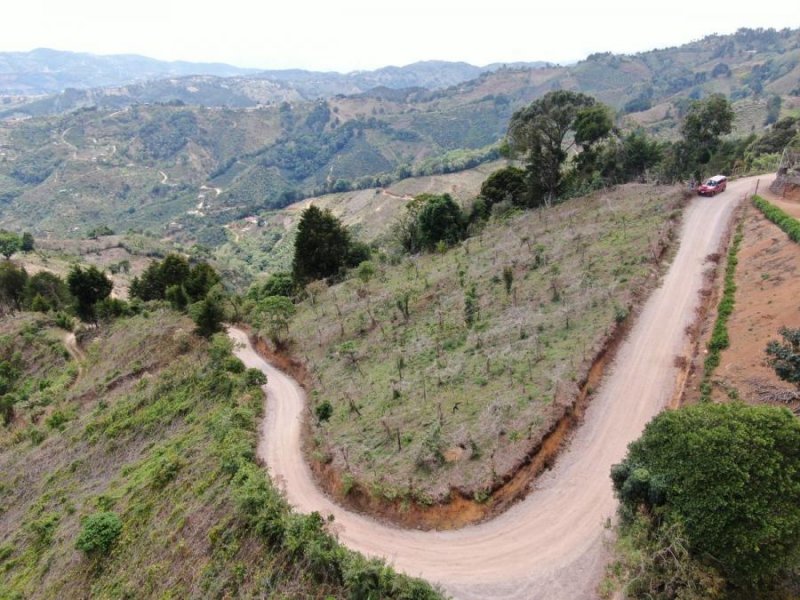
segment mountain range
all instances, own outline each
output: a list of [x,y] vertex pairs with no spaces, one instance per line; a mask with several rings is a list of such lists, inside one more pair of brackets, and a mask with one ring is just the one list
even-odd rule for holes
[[496,63],[480,67],[463,62],[424,61],[402,66],[389,66],[370,71],[356,71],[348,73],[310,71],[301,69],[271,70],[246,69],[219,63],[168,62],[135,55],[114,55],[104,56],[44,49],[30,51],[0,53],[0,108],[5,105],[0,117],[53,114],[90,106],[117,108],[135,103],[180,102],[210,106],[250,107],[276,101],[312,100],[317,98],[361,93],[377,87],[438,89],[448,87],[503,68],[536,68],[548,65],[543,62]]
[[[209,75],[162,79],[114,88],[82,90],[36,100],[41,103],[64,102],[60,107],[43,104],[14,107],[10,99],[0,121],[0,226],[59,236],[78,236],[92,225],[106,224],[117,230],[137,229],[217,246],[226,240],[224,225],[238,218],[281,207],[301,198],[332,192],[382,187],[407,176],[454,172],[498,158],[498,144],[514,111],[556,88],[588,93],[613,108],[620,129],[641,128],[663,140],[674,139],[690,100],[719,92],[731,100],[736,114],[735,135],[743,136],[763,130],[771,109],[779,116],[800,115],[800,30],[780,30],[743,30],[728,36],[714,35],[682,46],[629,55],[597,53],[572,66],[504,67],[437,90],[422,86],[391,88],[393,68],[347,76],[291,71],[295,88],[267,73],[221,77]],[[333,93],[342,77],[361,78],[350,94]],[[447,68],[422,63],[444,86]],[[260,89],[282,94],[281,99],[259,100]],[[404,84],[425,82],[411,77],[409,67],[403,72]],[[71,94],[90,101],[68,102]],[[470,67],[458,64],[466,78]],[[34,112],[43,116],[19,119]]]

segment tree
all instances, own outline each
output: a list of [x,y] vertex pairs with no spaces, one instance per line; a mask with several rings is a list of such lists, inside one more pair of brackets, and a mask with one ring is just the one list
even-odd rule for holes
[[30,252],[34,250],[34,239],[32,234],[28,232],[24,232],[21,237],[20,250],[24,252]]
[[4,231],[0,231],[0,252],[7,260],[21,248],[21,241],[18,235],[12,232]]
[[194,301],[198,301],[206,296],[212,288],[220,283],[221,279],[218,273],[207,262],[200,262],[192,266],[187,276],[183,282],[183,287],[190,298]]
[[[611,118],[606,109],[596,103],[595,98],[580,93],[558,89],[549,93],[514,113],[509,124],[508,137],[512,151],[524,154],[527,163],[528,181],[528,204],[532,206],[549,205],[554,201],[562,190],[564,181],[562,167],[574,145],[578,145],[587,148],[609,133],[611,126]],[[567,141],[571,132],[572,141]]]
[[270,296],[280,296],[291,297],[295,291],[295,284],[291,274],[287,272],[272,273],[262,284],[255,283],[251,286],[247,293],[248,298],[255,301]]
[[113,288],[113,284],[109,278],[94,266],[84,268],[74,265],[67,276],[67,284],[72,295],[76,300],[76,312],[79,318],[86,322],[91,321],[96,322],[95,305],[109,296]]
[[438,195],[422,194],[423,204],[418,216],[419,238],[421,247],[429,251],[434,249],[442,241],[448,246],[455,244],[462,238],[464,231],[464,219],[460,208],[449,194]]
[[623,166],[624,180],[629,181],[642,178],[648,170],[656,166],[661,159],[662,155],[661,147],[656,140],[652,140],[642,131],[634,131],[625,136],[623,143]]
[[303,285],[313,280],[328,278],[337,274],[346,263],[350,247],[350,236],[339,220],[328,210],[323,211],[311,204],[301,215],[295,243],[292,273],[296,284]]
[[766,584],[785,568],[795,566],[800,554],[800,422],[785,408],[732,404],[701,404],[662,413],[648,424],[641,438],[630,445],[626,459],[611,470],[614,487],[620,500],[622,518],[629,520],[642,508],[651,516],[654,528],[683,523],[693,557],[712,563],[734,584],[748,588]]
[[210,295],[191,306],[190,313],[196,325],[196,333],[203,337],[208,338],[222,330],[222,323],[224,319],[224,310],[221,302],[217,297]]
[[11,311],[16,310],[21,310],[27,282],[28,282],[28,276],[24,268],[16,266],[11,261],[7,260],[0,263],[0,304],[4,308]]
[[697,170],[708,163],[719,146],[721,136],[731,132],[734,118],[734,113],[729,101],[720,94],[715,94],[705,99],[692,102],[681,126],[683,141],[678,151],[684,153],[689,163],[690,168]]
[[50,310],[64,310],[72,303],[73,299],[67,285],[61,277],[46,271],[42,271],[31,276],[28,280],[25,290],[25,305],[33,310],[45,311]]
[[289,324],[295,313],[295,307],[289,298],[282,296],[270,296],[260,300],[256,308],[257,318],[266,330],[269,337],[276,345],[280,346],[285,343],[289,333]]
[[103,512],[90,515],[84,520],[76,544],[76,548],[91,556],[101,556],[107,554],[111,549],[122,531],[123,526],[119,517],[114,512]]
[[800,328],[796,329],[791,329],[783,326],[779,331],[785,343],[782,343],[774,340],[769,342],[766,349],[768,357],[768,364],[773,368],[780,379],[792,383],[800,389]]
[[509,201],[514,204],[519,205],[524,205],[526,197],[526,176],[524,170],[513,166],[509,166],[494,172],[482,183],[481,187],[480,196],[485,200],[488,207],[503,201]]

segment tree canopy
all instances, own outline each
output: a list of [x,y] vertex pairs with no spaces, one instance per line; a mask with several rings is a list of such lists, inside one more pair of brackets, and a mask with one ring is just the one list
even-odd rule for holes
[[456,243],[463,237],[465,224],[461,209],[449,194],[436,195],[432,194],[420,194],[406,206],[406,210],[396,226],[396,232],[397,239],[403,249],[410,253],[416,253],[424,250],[431,251],[441,242],[448,246]]
[[691,104],[681,126],[681,131],[683,138],[683,146],[680,150],[692,161],[694,167],[705,165],[710,161],[713,154],[719,146],[721,137],[731,132],[734,118],[734,113],[729,101],[723,95],[715,94],[703,100],[696,101]]
[[514,204],[521,205],[525,204],[526,196],[526,175],[524,170],[513,166],[509,166],[493,172],[483,183],[481,187],[480,195],[490,207],[502,201],[509,201]]
[[800,423],[787,409],[729,404],[702,404],[662,413],[650,422],[641,438],[630,445],[627,458],[612,469],[612,481],[622,504],[622,514],[629,517],[642,507],[654,517],[654,523],[668,524],[677,522],[684,526],[693,556],[719,569],[733,583],[742,587],[755,587],[767,582],[785,568],[795,566],[800,555]]
[[4,231],[0,231],[0,252],[6,259],[10,259],[10,257],[21,249],[21,240],[19,236],[12,232]]
[[314,280],[328,278],[337,274],[347,263],[351,244],[349,234],[340,221],[328,210],[322,210],[312,204],[301,214],[295,243],[292,270],[293,277],[298,284],[303,285]]
[[564,182],[562,166],[568,157],[571,149],[576,145],[587,149],[609,134],[612,127],[611,117],[607,109],[593,98],[581,93],[564,90],[551,91],[513,114],[508,129],[508,139],[512,150],[523,155],[527,163],[529,204],[535,206],[552,203],[562,190]]
[[76,298],[76,312],[79,318],[84,321],[96,321],[96,312],[95,308],[98,302],[108,298],[113,288],[113,283],[105,274],[94,266],[83,268],[75,264],[70,271],[67,278],[67,284],[71,294]]

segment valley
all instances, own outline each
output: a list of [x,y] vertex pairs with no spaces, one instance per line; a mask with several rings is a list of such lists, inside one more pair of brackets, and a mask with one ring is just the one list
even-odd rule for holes
[[[224,65],[52,51],[0,52],[0,598],[305,598],[317,600],[584,600],[786,600],[800,596],[800,386],[796,273],[800,235],[800,29],[746,29],[631,55],[599,51],[571,64],[427,61],[366,71],[256,70]],[[719,173],[728,190],[705,199],[693,185]]]

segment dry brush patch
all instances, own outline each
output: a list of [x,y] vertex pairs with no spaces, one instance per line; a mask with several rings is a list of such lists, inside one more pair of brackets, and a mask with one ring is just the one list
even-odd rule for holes
[[398,264],[381,263],[374,278],[367,281],[354,278],[327,289],[319,285],[301,305],[292,326],[296,355],[303,358],[310,373],[310,409],[327,399],[335,408],[330,421],[314,427],[308,450],[313,464],[331,466],[337,474],[333,480],[339,494],[357,490],[402,505],[439,503],[455,495],[486,502],[497,485],[508,479],[570,410],[596,356],[604,348],[618,325],[656,283],[663,256],[673,238],[683,200],[680,189],[630,185],[564,203],[549,211],[520,213],[494,223],[450,252],[402,258]]

